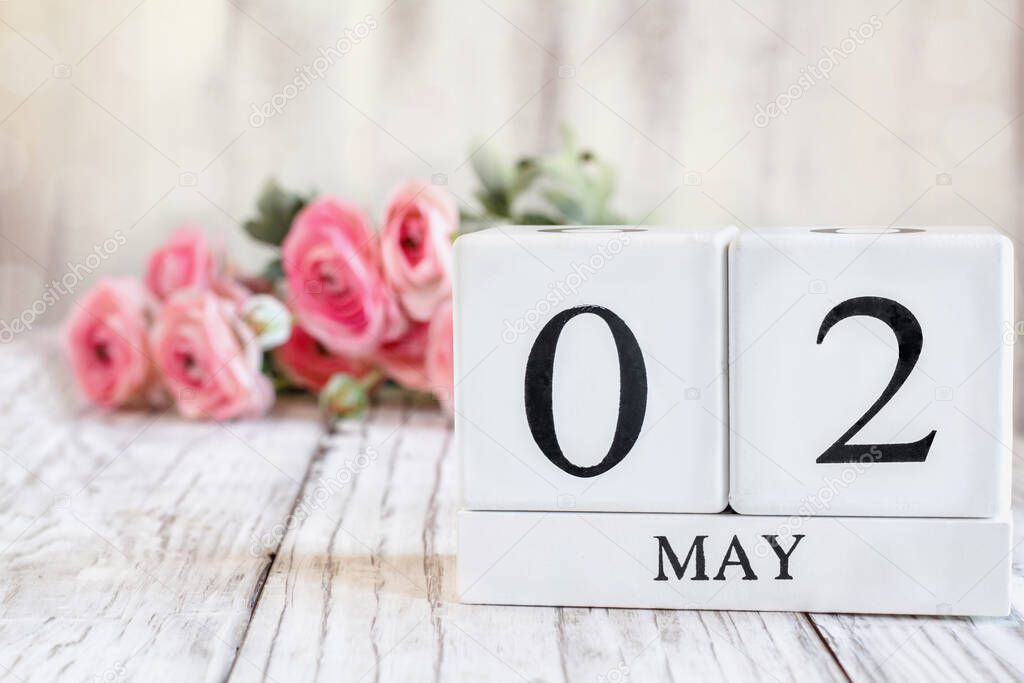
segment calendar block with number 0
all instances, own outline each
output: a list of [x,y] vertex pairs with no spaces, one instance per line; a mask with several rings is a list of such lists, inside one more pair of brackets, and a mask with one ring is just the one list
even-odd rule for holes
[[461,237],[456,243],[455,314],[456,376],[456,441],[463,465],[463,489],[467,506],[477,509],[679,512],[719,512],[727,506],[726,257],[735,229],[646,228],[640,227],[501,227]]

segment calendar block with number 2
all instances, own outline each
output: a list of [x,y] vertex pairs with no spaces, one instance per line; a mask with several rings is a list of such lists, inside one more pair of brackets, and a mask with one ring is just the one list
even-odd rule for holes
[[730,279],[731,391],[731,505],[740,513],[944,517],[989,517],[1009,509],[1012,430],[1011,386],[1012,342],[1012,249],[1009,239],[989,228],[931,227],[927,228],[769,229],[742,235],[731,245]]
[[462,237],[456,244],[455,312],[456,432],[466,510],[460,512],[458,585],[465,602],[597,606],[1003,615],[1009,608],[1013,249],[995,229],[967,227],[679,228],[637,226],[497,227]]

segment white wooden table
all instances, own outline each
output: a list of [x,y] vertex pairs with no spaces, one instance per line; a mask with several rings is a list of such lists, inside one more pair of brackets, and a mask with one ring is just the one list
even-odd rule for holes
[[463,681],[901,680],[1021,680],[1024,676],[1023,581],[1016,554],[1014,614],[1002,619],[884,617],[765,613],[491,607],[460,605],[453,591],[458,465],[453,456],[449,421],[437,412],[419,409],[379,408],[363,421],[322,426],[310,401],[284,403],[265,420],[223,424],[188,422],[168,413],[101,413],[76,399],[59,347],[49,335],[34,335],[0,348],[0,451],[4,464],[0,508],[0,548],[3,596],[0,629],[0,681]]

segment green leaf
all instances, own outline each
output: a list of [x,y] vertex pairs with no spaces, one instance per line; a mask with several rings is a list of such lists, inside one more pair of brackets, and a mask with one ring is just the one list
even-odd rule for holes
[[523,158],[518,161],[515,167],[511,184],[510,183],[508,194],[510,204],[518,196],[528,189],[541,174],[541,168],[533,158]]
[[566,222],[576,224],[586,224],[586,213],[584,207],[584,203],[579,199],[568,194],[557,190],[547,190],[541,194],[547,201],[551,203],[566,220]]
[[485,143],[476,149],[471,158],[471,165],[486,192],[491,195],[505,195],[509,185],[509,171],[497,151]]
[[521,225],[564,225],[565,221],[560,218],[536,212],[527,212],[515,216],[515,223]]
[[261,276],[275,283],[284,278],[282,258],[275,258],[268,263],[264,268]]
[[273,179],[269,179],[265,185],[257,202],[257,216],[245,222],[243,228],[256,240],[275,246],[280,246],[288,232],[296,214],[308,203],[310,197],[305,197],[285,190]]
[[472,157],[473,165],[480,183],[475,195],[483,210],[483,215],[473,217],[475,222],[483,225],[489,220],[497,222],[507,219],[522,224],[618,224],[624,221],[610,206],[616,182],[614,167],[599,158],[593,151],[580,147],[575,133],[571,127],[563,124],[558,148],[554,153],[536,157],[521,157],[513,167],[505,167],[498,156],[486,146],[477,148]]
[[510,207],[506,196],[502,195],[495,195],[483,190],[476,191],[476,197],[486,212],[494,216],[505,217],[509,216]]
[[615,187],[616,175],[614,169],[609,165],[601,161],[595,156],[590,156],[587,160],[581,161],[582,171],[593,196],[600,204],[605,205],[610,199]]
[[269,351],[265,351],[262,356],[261,367],[261,372],[269,378],[276,393],[282,393],[296,391],[300,389],[294,385],[280,369],[275,362],[272,355]]

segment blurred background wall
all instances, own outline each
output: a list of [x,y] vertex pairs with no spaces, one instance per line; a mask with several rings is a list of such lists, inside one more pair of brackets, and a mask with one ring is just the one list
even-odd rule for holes
[[480,144],[514,155],[552,150],[562,121],[620,171],[616,206],[634,221],[722,224],[990,223],[1014,237],[1022,234],[1024,3],[1020,0],[904,0],[832,2],[629,0],[615,2],[490,0],[385,0],[350,2],[326,0],[0,0],[0,315],[5,321],[36,305],[39,323],[58,320],[69,304],[66,296],[38,305],[47,283],[74,269],[80,291],[100,273],[139,273],[146,253],[184,221],[222,235],[236,260],[256,267],[268,257],[239,230],[265,178],[273,174],[290,187],[340,193],[378,214],[391,186],[403,177],[443,175],[458,199],[470,201],[475,183],[467,157]]

